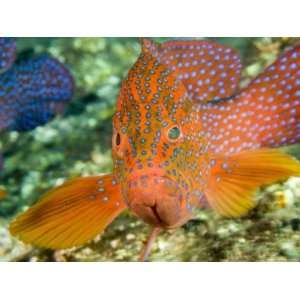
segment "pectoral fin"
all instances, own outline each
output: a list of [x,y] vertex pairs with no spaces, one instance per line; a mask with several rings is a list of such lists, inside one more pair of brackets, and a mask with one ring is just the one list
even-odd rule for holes
[[83,244],[94,238],[108,225],[126,208],[120,193],[120,188],[112,174],[103,176],[97,176],[80,178],[68,181],[62,185],[45,194],[39,202],[22,214],[10,225],[10,232],[21,240],[39,247],[57,249],[69,248]]
[[270,184],[279,180],[284,180],[291,176],[300,176],[300,163],[294,158],[285,153],[280,150],[263,149],[257,150],[250,150],[224,157],[219,157],[215,160],[219,162],[212,168],[209,183],[205,193],[210,206],[224,216],[229,217],[238,217],[244,215],[256,205],[255,195],[259,187]]

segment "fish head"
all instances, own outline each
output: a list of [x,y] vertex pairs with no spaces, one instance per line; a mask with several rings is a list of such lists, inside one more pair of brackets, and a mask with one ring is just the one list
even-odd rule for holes
[[191,215],[186,203],[187,194],[191,191],[191,180],[188,168],[191,157],[187,155],[193,145],[191,139],[190,113],[192,105],[185,88],[181,81],[177,80],[170,69],[159,61],[154,52],[143,46],[142,52],[136,63],[129,72],[127,78],[123,81],[117,104],[117,110],[113,119],[113,132],[112,143],[114,167],[114,171],[120,182],[124,199],[130,209],[138,216],[149,224],[166,228],[172,228],[182,225]]

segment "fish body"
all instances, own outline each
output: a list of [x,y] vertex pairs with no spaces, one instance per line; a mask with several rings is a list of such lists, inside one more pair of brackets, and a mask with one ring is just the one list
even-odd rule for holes
[[[11,232],[23,240],[41,247],[58,249],[79,245],[91,239],[127,207],[140,218],[154,227],[165,229],[179,227],[188,221],[196,208],[210,207],[227,217],[240,217],[256,205],[255,194],[260,186],[300,174],[300,165],[296,159],[274,148],[298,142],[300,137],[299,127],[300,103],[300,47],[296,46],[285,53],[244,89],[238,90],[241,71],[241,61],[236,51],[223,45],[207,41],[174,41],[158,45],[148,40],[143,40],[141,54],[122,84],[113,121],[112,147],[114,167],[113,174],[104,176],[84,178],[70,181],[48,193],[36,204],[12,223]],[[82,214],[90,220],[81,219]]]
[[62,113],[72,97],[73,91],[73,80],[70,74],[64,66],[55,59],[46,56],[42,56],[21,63],[13,66],[8,70],[0,75],[0,105],[1,109],[0,116],[0,130],[9,130],[24,131],[31,130],[38,126],[42,126],[51,120],[56,115]]
[[[254,199],[234,200],[234,197],[246,197],[247,189],[236,192],[240,185],[238,176],[244,176],[244,180],[251,181],[256,172],[260,173],[260,166],[253,170],[249,170],[251,166],[246,166],[242,159],[248,159],[249,165],[257,159],[265,160],[282,159],[289,163],[283,154],[261,148],[282,146],[287,143],[296,143],[299,134],[296,120],[299,113],[299,102],[297,82],[299,78],[299,69],[290,67],[299,61],[300,46],[284,56],[289,62],[287,66],[289,83],[293,88],[288,91],[282,90],[282,97],[274,97],[287,73],[283,72],[280,77],[280,68],[284,65],[282,59],[270,67],[272,72],[268,69],[245,89],[232,96],[236,89],[241,68],[238,56],[233,50],[208,42],[170,42],[160,47],[146,41],[143,52],[135,66],[131,70],[123,84],[117,106],[118,110],[114,119],[115,132],[113,137],[115,169],[115,174],[119,174],[123,195],[129,207],[147,222],[155,226],[170,228],[179,226],[186,222],[191,216],[193,208],[204,206],[213,206],[222,214],[228,216],[239,216],[245,213],[255,205]],[[272,179],[267,176],[258,180],[263,184],[269,183]],[[237,186],[233,188],[225,183],[235,181]],[[218,200],[218,191],[225,189],[220,197],[224,200]],[[287,132],[282,136],[284,130],[289,132],[291,138],[289,141]],[[287,94],[290,98],[288,104],[284,99]],[[201,75],[196,79],[192,76],[196,73]],[[119,145],[115,141],[118,137],[121,141]],[[285,174],[284,170],[280,170],[281,176]],[[276,78],[270,79],[274,72]],[[215,89],[210,89],[213,82]],[[191,88],[189,93],[187,87]]]
[[55,59],[45,55],[38,57],[25,60],[19,63],[15,63],[16,53],[16,43],[14,38],[0,38],[0,121],[0,131],[10,130],[23,131],[31,130],[48,122],[56,115],[62,113],[65,107],[72,97],[74,86],[73,78],[65,66]]
[[0,38],[0,73],[4,72],[5,71],[11,67],[15,60],[16,54],[16,42],[14,38],[6,37],[4,38]]

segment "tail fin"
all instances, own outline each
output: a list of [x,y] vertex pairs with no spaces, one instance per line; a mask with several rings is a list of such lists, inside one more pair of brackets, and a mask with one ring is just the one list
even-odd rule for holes
[[[229,151],[230,153],[250,148],[269,147],[278,147],[296,143],[300,141],[300,45],[286,52],[274,63],[270,66],[235,97],[227,101],[220,101],[203,106],[203,112],[206,116],[203,126],[208,128],[212,139],[211,142],[216,151],[224,152]],[[233,141],[227,141],[230,137]]]
[[39,247],[46,248],[59,249],[68,248],[86,243],[97,235],[108,225],[125,209],[125,205],[122,199],[119,186],[112,175],[107,175],[103,176],[99,176],[80,178],[68,181],[61,186],[45,194],[40,201],[24,213],[19,216],[10,226],[10,232],[21,240]]
[[14,66],[9,70],[0,76],[0,105],[1,109],[0,118],[0,129],[8,128],[14,130],[23,131],[30,130],[40,125],[43,125],[51,119],[57,114],[63,112],[65,106],[72,97],[74,87],[73,78],[65,67],[55,59],[45,56],[26,61]]

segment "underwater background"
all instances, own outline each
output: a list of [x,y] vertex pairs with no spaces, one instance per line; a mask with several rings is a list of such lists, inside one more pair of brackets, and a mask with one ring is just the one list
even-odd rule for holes
[[[8,224],[16,215],[35,203],[44,192],[70,178],[111,172],[112,167],[111,152],[112,118],[119,89],[122,80],[139,55],[140,45],[138,38],[17,38],[17,58],[31,57],[44,53],[48,53],[66,65],[75,79],[75,93],[63,116],[59,116],[47,124],[27,132],[12,131],[1,134],[0,145],[0,152],[3,156],[3,167],[0,173],[0,185],[6,189],[8,195],[0,200],[0,261],[136,261],[144,241],[148,234],[149,226],[126,211],[109,226],[103,234],[88,244],[79,248],[61,251],[40,250],[19,242],[9,234]],[[264,188],[258,196],[260,200],[258,207],[243,219],[224,219],[212,211],[198,211],[194,219],[181,228],[164,232],[156,239],[149,261],[300,261],[300,178],[291,178],[287,181]],[[284,49],[300,42],[300,38],[212,38],[217,41],[235,47],[241,54],[244,66],[241,86],[245,85],[269,64],[273,62]],[[298,158],[300,157],[299,145],[286,149]],[[173,38],[153,38],[159,43]]]

